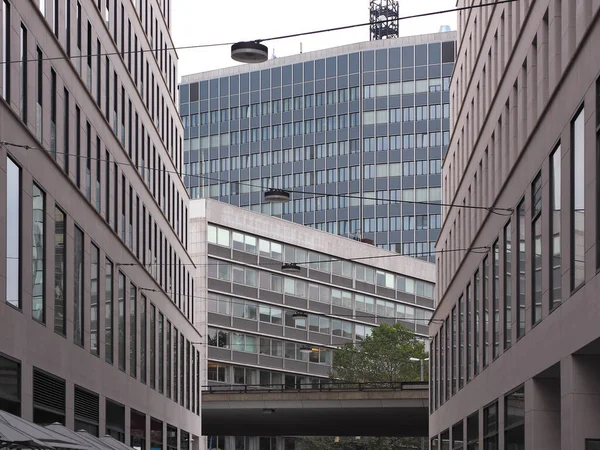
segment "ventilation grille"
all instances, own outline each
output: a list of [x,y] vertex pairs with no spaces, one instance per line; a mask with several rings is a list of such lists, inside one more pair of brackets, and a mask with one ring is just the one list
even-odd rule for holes
[[95,394],[77,387],[75,387],[74,394],[74,414],[77,419],[83,420],[97,424],[99,423],[99,397]]
[[56,378],[38,370],[34,369],[33,376],[33,399],[34,407],[42,408],[49,411],[65,414],[65,384],[64,380]]

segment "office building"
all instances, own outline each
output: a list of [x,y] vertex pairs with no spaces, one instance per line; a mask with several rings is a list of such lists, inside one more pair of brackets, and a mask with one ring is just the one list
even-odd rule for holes
[[72,0],[4,0],[0,3],[2,64],[0,74],[0,149],[1,195],[0,286],[4,299],[0,304],[0,408],[39,424],[61,423],[73,430],[84,429],[97,436],[108,434],[135,448],[200,449],[199,340],[192,308],[193,266],[186,250],[188,196],[178,174],[182,167],[182,128],[176,109],[176,56],[169,33],[170,1]]
[[[180,112],[184,125],[184,180],[192,198],[208,197],[343,236],[373,239],[377,247],[435,261],[433,253],[441,222],[441,160],[449,139],[449,82],[455,55],[455,32],[447,32],[392,39],[376,40],[270,60],[260,64],[246,65],[185,76],[180,87]],[[290,200],[284,204],[271,205],[262,198],[268,188],[292,190]]]
[[[425,341],[427,337],[427,324],[434,307],[434,264],[405,257],[373,246],[209,199],[191,200],[190,209],[190,253],[197,266],[195,305],[199,315],[207,318],[206,329],[199,329],[207,338],[207,370],[206,377],[208,384],[241,384],[261,386],[282,385],[294,389],[315,386],[327,381],[331,366],[333,349],[349,342],[358,342],[370,333],[371,328],[382,322],[393,323],[398,321],[413,331]],[[281,266],[286,262],[298,262],[299,271],[291,273]],[[300,311],[304,317],[293,318]]]
[[[442,231],[437,243],[437,276],[440,301],[430,327],[432,363],[430,432],[432,448],[582,450],[599,448],[600,340],[598,292],[600,259],[600,167],[598,163],[600,112],[600,3],[596,1],[525,0],[460,11],[457,59],[451,83],[452,136],[443,166],[444,201],[453,204],[444,211]],[[465,249],[487,247],[486,252]],[[458,7],[468,6],[461,0]]]

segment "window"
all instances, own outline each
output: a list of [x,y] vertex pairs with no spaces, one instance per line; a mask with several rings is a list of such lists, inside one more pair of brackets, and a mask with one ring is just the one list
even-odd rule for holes
[[476,412],[467,418],[467,450],[479,450],[479,414]]
[[521,201],[517,209],[518,223],[517,233],[519,238],[519,245],[517,262],[518,266],[517,270],[519,275],[518,282],[518,287],[517,291],[518,295],[517,304],[517,314],[516,321],[518,325],[517,334],[517,339],[521,337],[525,334],[525,309],[526,305],[525,274],[526,249],[525,238],[525,208],[524,201]]
[[130,375],[135,378],[137,377],[137,365],[138,367],[137,358],[137,290],[136,285],[130,284],[130,298],[129,305],[130,319]]
[[479,340],[481,323],[480,314],[481,310],[479,300],[480,275],[479,270],[475,272],[474,280],[473,293],[474,317],[474,333],[473,340],[474,344],[473,361],[473,365],[474,375],[477,375],[479,372],[479,365],[480,359],[479,354],[480,344]]
[[45,244],[44,240],[45,236],[45,194],[34,182],[32,193],[32,313],[34,319],[43,323],[45,322],[45,298],[44,294],[45,284]]
[[[57,109],[57,76],[55,71],[51,68],[51,87],[50,98],[51,102],[50,107],[51,110],[50,115],[50,150],[53,158],[56,159],[56,131]],[[67,140],[67,134],[62,138]]]
[[145,296],[141,293],[140,310],[140,318],[141,316],[140,325],[140,379],[142,383],[146,383],[147,377],[147,357],[146,353],[147,331],[147,300]]
[[493,269],[492,278],[492,296],[493,294],[492,303],[493,314],[492,329],[493,345],[492,349],[493,355],[493,359],[496,359],[499,355],[500,346],[499,345],[499,319],[500,315],[499,304],[500,300],[499,295],[499,244],[497,240],[493,246],[493,262],[492,271]]
[[100,249],[95,245],[91,243],[91,253],[90,257],[91,261],[90,276],[90,350],[92,354],[99,355],[100,351],[99,342],[99,316],[100,312],[99,307],[99,293],[100,267],[99,263],[100,259]]
[[504,397],[504,430],[505,448],[510,449],[525,449],[525,398],[524,387],[521,386]]
[[114,301],[113,300],[113,263],[106,259],[105,264],[105,359],[108,364],[113,364],[114,351],[113,340],[113,319],[114,315],[113,308]]
[[559,145],[551,155],[550,193],[552,205],[550,223],[550,232],[552,253],[550,275],[551,280],[550,309],[554,308],[560,304],[562,296],[561,287],[561,232],[560,222],[561,212],[561,146]]
[[21,271],[20,267],[21,245],[21,219],[21,171],[20,167],[16,165],[10,157],[7,157],[6,188],[6,302],[17,308],[21,309]]
[[155,352],[156,346],[156,308],[154,304],[150,304],[150,344],[149,348],[150,356],[149,366],[150,370],[150,385],[154,390],[156,383],[156,356]]
[[471,284],[469,283],[466,289],[466,300],[465,304],[466,308],[466,353],[465,357],[467,364],[467,369],[466,374],[467,382],[469,382],[471,378],[472,372],[472,361],[471,357],[473,353],[472,350],[473,309],[472,298]]
[[157,378],[158,390],[159,393],[163,393],[164,385],[164,376],[163,378],[164,370],[164,315],[159,312],[158,315],[158,329],[157,333],[158,343],[158,374]]
[[512,335],[512,264],[511,231],[510,220],[504,228],[504,294],[503,298],[504,306],[504,322],[503,326],[504,342],[504,349],[508,349],[511,345]]
[[[57,207],[55,209],[54,250],[55,273],[54,282],[54,331],[64,336],[66,335],[66,323],[67,323],[65,299],[66,291],[66,226],[65,213]],[[7,263],[7,269],[10,267]]]
[[74,296],[73,300],[74,316],[74,342],[79,345],[83,346],[84,342],[84,289],[83,276],[84,254],[84,236],[83,232],[79,227],[75,226],[74,237]]
[[585,280],[585,242],[584,238],[585,230],[585,178],[584,173],[585,169],[584,138],[584,109],[582,108],[578,113],[571,125],[571,137],[572,141],[571,150],[572,173],[571,178],[571,189],[572,207],[570,221],[571,219],[571,286],[572,290],[578,288]]
[[497,402],[485,408],[483,412],[483,427],[484,445],[483,450],[498,450],[498,406]]
[[10,4],[9,0],[3,0],[2,23],[2,97],[10,104],[10,68],[11,64],[9,64],[11,52],[11,44],[10,40],[11,32],[11,25]]
[[484,260],[483,287],[483,313],[484,317],[483,330],[483,367],[487,366],[489,362],[489,342],[490,300],[489,283],[490,267],[489,258],[487,255]]
[[535,324],[541,320],[542,296],[542,188],[541,173],[539,173],[533,181],[532,190],[532,220],[533,246],[532,263],[533,297],[532,320],[532,324]]
[[28,100],[27,96],[28,90],[28,81],[27,71],[28,65],[27,42],[27,28],[21,23],[20,36],[20,67],[19,65],[20,73],[20,106],[21,120],[26,123],[27,121],[27,110]]

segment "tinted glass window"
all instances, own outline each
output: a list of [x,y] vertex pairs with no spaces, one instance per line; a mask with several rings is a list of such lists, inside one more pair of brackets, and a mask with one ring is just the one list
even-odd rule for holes
[[453,62],[455,57],[454,42],[446,42],[442,43],[442,62],[444,63],[449,62]]
[[277,67],[279,68],[275,68],[271,69],[271,77],[272,87],[276,87],[281,86],[281,68]]
[[229,93],[229,79],[228,77],[224,77],[220,79],[220,96],[227,96]]
[[363,52],[363,67],[364,71],[373,71],[374,69],[374,52],[372,51],[366,51],[368,52]]
[[240,92],[248,92],[249,90],[249,74],[245,73],[247,74],[241,74],[240,77]]
[[253,72],[250,74],[251,78],[251,90],[255,91],[260,89],[260,73],[258,72]]
[[188,84],[181,84],[180,87],[180,103],[186,103],[190,101],[190,85]]
[[348,72],[348,55],[342,55],[337,58],[337,71],[338,75],[346,75]]
[[321,79],[325,78],[325,61],[324,59],[320,59],[315,62],[315,79]]
[[429,64],[433,64],[440,63],[441,55],[441,47],[440,43],[431,43],[433,44],[429,44]]
[[314,61],[304,62],[304,81],[310,81],[314,80]]
[[198,101],[199,97],[199,87],[198,83],[193,83],[189,85],[190,93],[189,98],[189,102]]
[[208,81],[203,81],[201,82],[200,83],[200,94],[199,94],[201,99],[207,99],[209,95],[208,88],[209,90],[209,86]]
[[428,45],[424,44],[423,45],[419,45],[415,46],[415,65],[417,66],[422,65],[426,65],[427,63],[427,46]]
[[331,57],[326,59],[326,74],[327,78],[333,77],[336,76],[336,59],[335,57]]
[[399,68],[400,66],[401,61],[400,48],[393,48],[389,50],[389,67],[392,68]]
[[239,76],[237,75],[233,76],[231,76],[229,80],[230,80],[230,94],[238,94],[239,92]]
[[270,87],[270,71],[267,69],[261,71],[261,89],[265,89]]
[[214,80],[210,80],[210,94],[211,98],[215,98],[218,97],[218,80],[216,79],[212,79]]
[[298,63],[293,65],[293,82],[296,83],[301,83],[303,80],[303,75],[302,70],[303,66],[302,63]]
[[349,55],[349,67],[350,73],[358,73],[360,70],[360,59],[359,53],[354,53]]
[[409,46],[407,47],[402,47],[402,66],[405,67],[414,66],[414,48],[413,46]]
[[387,68],[387,50],[385,49],[380,49],[382,50],[377,50],[376,55],[376,69],[378,70]]
[[289,66],[284,66],[282,69],[282,84],[284,85],[288,85],[292,84],[292,66],[287,65]]

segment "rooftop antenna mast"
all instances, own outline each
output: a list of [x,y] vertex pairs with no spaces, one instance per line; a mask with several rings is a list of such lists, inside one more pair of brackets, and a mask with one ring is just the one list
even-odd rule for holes
[[397,0],[370,0],[370,40],[376,40],[398,38],[399,36],[399,4]]

